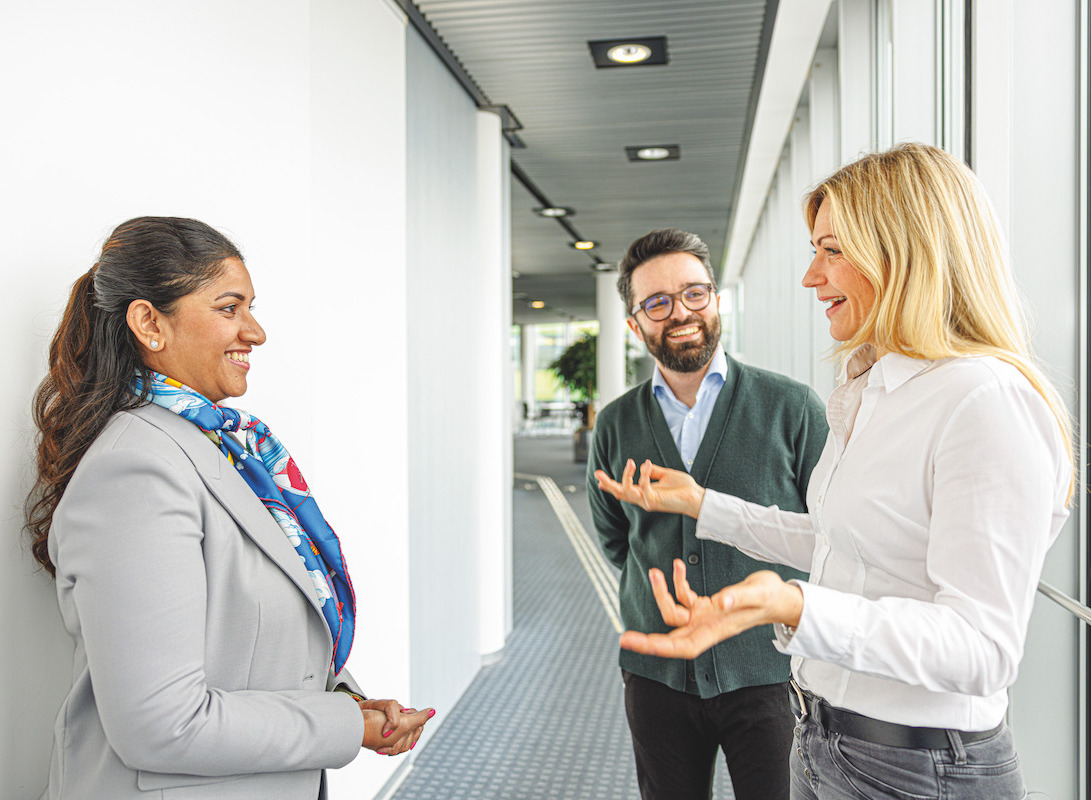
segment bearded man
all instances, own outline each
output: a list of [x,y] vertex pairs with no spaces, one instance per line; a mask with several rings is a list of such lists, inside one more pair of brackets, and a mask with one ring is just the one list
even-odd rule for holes
[[[618,478],[630,459],[689,471],[700,485],[784,510],[804,512],[808,479],[824,445],[828,429],[823,404],[811,388],[778,374],[744,365],[727,356],[720,343],[719,299],[706,245],[694,234],[671,228],[651,232],[632,243],[619,266],[618,289],[628,314],[628,324],[657,363],[653,377],[606,406],[597,417],[588,459],[588,496],[599,539],[608,558],[621,570],[620,605],[625,627],[642,632],[667,632],[648,583],[648,569],[657,567],[671,580],[673,558],[685,559],[690,586],[697,594],[708,595],[770,565],[753,560],[735,549],[696,539],[695,520],[687,516],[647,512],[635,505],[621,503],[596,487],[595,469]],[[716,645],[691,662],[619,651],[626,706],[642,800],[709,800],[718,750],[723,751],[737,800],[786,800],[789,796],[789,757],[794,723],[787,696],[788,658],[775,650],[772,626],[762,626]],[[773,567],[785,580],[804,576],[780,565]]]

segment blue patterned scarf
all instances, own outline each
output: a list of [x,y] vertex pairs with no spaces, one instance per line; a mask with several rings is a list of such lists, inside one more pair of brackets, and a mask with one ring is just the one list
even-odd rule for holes
[[[342,669],[351,649],[354,631],[355,597],[338,537],[325,520],[304,479],[287,450],[260,420],[244,411],[217,405],[187,386],[156,372],[152,372],[147,396],[150,401],[181,416],[216,438],[223,453],[266,507],[304,563],[334,642],[332,666],[336,675]],[[224,431],[245,431],[246,442],[245,450],[233,437],[220,434]],[[138,375],[132,389],[139,395],[144,384]]]

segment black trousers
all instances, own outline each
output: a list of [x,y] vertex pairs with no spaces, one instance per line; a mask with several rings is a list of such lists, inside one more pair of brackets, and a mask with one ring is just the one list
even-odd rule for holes
[[710,800],[717,752],[722,748],[737,800],[788,800],[790,788],[789,759],[795,721],[788,704],[785,683],[748,687],[707,699],[674,690],[664,684],[623,671],[626,711],[634,748],[639,789],[643,800]]

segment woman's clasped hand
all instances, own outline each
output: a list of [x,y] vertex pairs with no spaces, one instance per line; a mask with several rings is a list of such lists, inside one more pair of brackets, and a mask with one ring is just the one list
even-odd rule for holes
[[361,747],[375,751],[378,755],[398,755],[412,749],[420,738],[425,724],[435,713],[434,709],[428,708],[421,710],[406,708],[395,700],[359,699],[357,702],[363,715],[365,729]]

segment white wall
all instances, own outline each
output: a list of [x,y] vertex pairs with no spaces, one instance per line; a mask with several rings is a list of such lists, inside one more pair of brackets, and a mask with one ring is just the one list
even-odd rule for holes
[[[421,551],[464,544],[466,564],[478,563],[472,516],[412,529],[411,506],[433,503],[437,493],[410,472],[425,467],[478,499],[477,510],[502,528],[494,540],[510,548],[510,458],[501,448],[486,491],[477,491],[483,473],[460,469],[455,457],[473,444],[465,430],[455,435],[456,449],[434,450],[412,428],[410,391],[443,399],[454,383],[432,383],[427,361],[465,362],[498,371],[507,363],[507,325],[493,341],[479,335],[458,351],[460,326],[443,323],[435,298],[454,264],[472,264],[480,251],[473,224],[469,236],[439,238],[440,230],[408,230],[409,179],[405,19],[388,0],[195,0],[183,6],[148,0],[50,0],[33,4],[0,3],[0,175],[0,233],[4,240],[0,325],[7,351],[0,391],[0,437],[10,455],[0,462],[0,759],[0,800],[36,799],[44,784],[53,719],[70,679],[71,646],[61,626],[51,581],[36,572],[20,546],[21,504],[31,478],[30,398],[45,369],[46,347],[73,279],[90,267],[105,235],[120,221],[141,214],[193,215],[233,235],[248,260],[269,342],[254,355],[250,391],[238,404],[257,413],[288,443],[343,541],[361,609],[350,668],[372,694],[439,708],[441,721],[478,664],[478,592],[472,575],[440,571]],[[334,792],[362,798],[373,796],[403,760],[364,755],[331,777]],[[449,640],[417,635],[415,626],[431,622],[410,596],[425,589],[452,597],[449,613],[466,615]],[[506,253],[503,224],[490,272],[467,280],[491,280],[501,307],[509,270],[494,263]],[[470,136],[446,147],[452,160],[477,160],[476,111],[469,107]],[[502,579],[491,584],[501,607],[510,588]],[[441,93],[464,104],[462,90],[447,84]],[[458,427],[457,422],[430,417],[421,425]],[[433,298],[425,314],[410,289]]]
[[[4,180],[1,188],[0,225],[6,244],[0,325],[10,346],[11,374],[3,384],[3,436],[11,455],[2,461],[4,501],[0,670],[3,730],[0,745],[0,795],[6,798],[36,798],[43,785],[53,719],[70,677],[70,646],[59,624],[52,584],[17,553],[20,504],[27,485],[31,430],[27,401],[45,366],[45,348],[72,280],[92,265],[97,246],[115,224],[140,213],[198,216],[235,236],[249,259],[276,355],[255,354],[253,371],[258,384],[292,356],[309,353],[309,325],[294,337],[285,325],[292,317],[283,307],[292,290],[285,276],[310,257],[307,3],[282,0],[273,16],[262,2],[195,2],[184,16],[167,4],[114,0],[107,3],[52,2],[3,5],[0,22],[0,100],[7,122],[0,133]],[[257,387],[253,402],[299,451],[300,463],[311,463],[308,437],[293,434],[285,415],[257,401],[269,393]]]
[[[299,438],[314,443],[314,486],[326,516],[340,533],[353,576],[358,608],[357,634],[348,667],[370,695],[396,698],[410,705],[430,704],[412,691],[409,603],[409,467],[406,445],[410,423],[408,411],[406,141],[405,19],[383,0],[310,0],[310,107],[299,112],[311,118],[308,253],[299,263],[307,278],[280,285],[286,292],[284,308],[307,306],[307,350],[297,353],[310,372],[306,402],[270,383],[267,394],[285,405],[282,416],[300,425]],[[406,759],[384,759],[365,752],[349,765],[329,775],[332,796],[372,797]]]

